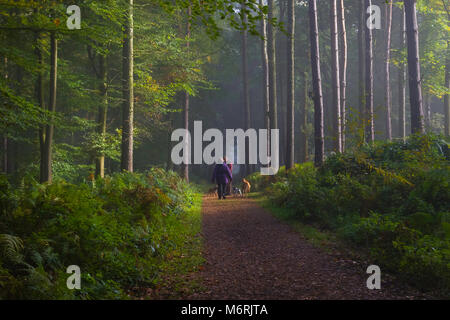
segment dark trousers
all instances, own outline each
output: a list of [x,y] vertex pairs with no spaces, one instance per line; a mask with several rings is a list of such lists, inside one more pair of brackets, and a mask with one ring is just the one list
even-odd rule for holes
[[226,188],[227,184],[218,184],[218,198],[220,199],[225,197],[226,192]]

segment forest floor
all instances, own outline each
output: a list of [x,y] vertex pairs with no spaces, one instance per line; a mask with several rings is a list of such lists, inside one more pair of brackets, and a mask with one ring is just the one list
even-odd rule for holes
[[203,219],[203,227],[202,234],[204,243],[203,252],[204,264],[195,272],[186,276],[186,283],[196,283],[195,289],[175,294],[167,281],[165,289],[149,299],[218,299],[222,300],[237,299],[242,300],[271,299],[302,300],[321,299],[426,299],[430,298],[398,280],[393,276],[382,272],[381,277],[382,281],[381,290],[367,290],[366,282],[369,275],[365,273],[370,262],[356,261],[337,248],[324,248],[316,245],[307,239],[290,225],[276,218],[259,204],[256,199],[233,199],[219,200],[211,198],[204,198],[202,211]]

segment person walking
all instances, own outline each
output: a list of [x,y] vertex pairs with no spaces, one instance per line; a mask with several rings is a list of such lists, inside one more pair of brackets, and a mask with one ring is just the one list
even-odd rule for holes
[[222,199],[226,199],[225,195],[226,193],[226,188],[228,184],[228,183],[232,181],[232,174],[229,168],[226,163],[226,159],[225,158],[222,164],[216,164],[215,168],[213,173],[212,182],[217,184],[218,188],[218,196],[219,200]]

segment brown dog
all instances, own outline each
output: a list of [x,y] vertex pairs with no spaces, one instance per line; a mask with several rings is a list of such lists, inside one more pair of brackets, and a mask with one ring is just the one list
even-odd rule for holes
[[251,188],[251,184],[245,179],[243,179],[242,182],[242,192],[243,196],[246,196],[249,192],[250,194]]

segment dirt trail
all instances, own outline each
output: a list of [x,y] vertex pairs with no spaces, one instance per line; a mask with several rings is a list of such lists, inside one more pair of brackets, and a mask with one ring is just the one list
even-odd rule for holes
[[313,246],[295,232],[286,224],[280,222],[250,199],[228,199],[219,201],[215,199],[205,198],[203,206],[203,234],[205,241],[205,250],[204,255],[206,262],[199,275],[206,289],[205,292],[188,297],[194,299],[342,299],[404,299],[425,298],[397,282],[391,277],[382,277],[382,289],[373,291],[367,289],[366,282],[368,276],[365,272],[367,267],[354,262],[331,255]]

